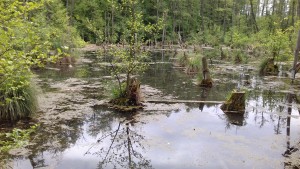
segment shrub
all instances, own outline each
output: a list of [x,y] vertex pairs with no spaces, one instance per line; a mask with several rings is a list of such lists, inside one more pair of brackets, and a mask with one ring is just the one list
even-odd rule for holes
[[30,135],[36,131],[39,126],[38,124],[32,126],[28,129],[21,129],[15,128],[9,133],[4,133],[0,134],[0,153],[4,153],[9,151],[10,150],[15,148],[19,148],[25,146],[29,144],[30,136]]
[[189,58],[186,52],[180,52],[180,54],[179,52],[177,56],[178,60],[178,63],[179,65],[184,67],[185,66],[188,64],[189,60]]
[[233,56],[233,62],[236,64],[243,63],[247,63],[248,61],[248,57],[246,52],[241,50],[235,50],[232,52]]
[[188,72],[186,73],[197,73],[201,68],[201,56],[199,55],[193,55],[188,58],[188,62],[186,66],[187,67],[186,71]]
[[[25,82],[21,81],[19,82],[14,83],[16,84],[4,84],[5,82],[1,85],[0,90],[0,120],[13,122],[23,118],[29,117],[34,113],[36,112],[37,108],[37,104],[35,88],[33,87],[31,82]],[[11,85],[15,87],[7,87]],[[6,87],[3,86],[6,85]]]

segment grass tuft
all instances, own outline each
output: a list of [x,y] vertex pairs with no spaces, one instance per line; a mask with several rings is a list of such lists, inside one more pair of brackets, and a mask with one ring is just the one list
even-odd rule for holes
[[14,122],[20,119],[26,118],[31,116],[37,109],[37,105],[36,92],[34,86],[33,87],[31,82],[27,84],[17,88],[13,87],[7,88],[0,90],[0,120]]

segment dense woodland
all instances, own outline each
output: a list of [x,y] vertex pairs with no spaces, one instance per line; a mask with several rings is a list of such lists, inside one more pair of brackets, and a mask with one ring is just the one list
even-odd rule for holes
[[[285,33],[290,37],[292,32],[287,32],[291,27],[296,26],[300,13],[299,1],[295,0],[148,0],[146,1],[140,1],[135,5],[135,10],[140,11],[143,16],[143,24],[157,24],[158,28],[154,35],[146,35],[144,41],[148,43],[150,42],[161,43],[197,43],[215,45],[225,44],[229,46],[234,46],[238,47],[257,42],[258,40],[267,41],[269,36],[278,33]],[[83,1],[70,0],[64,2],[70,18],[70,24],[76,28],[84,40],[99,43],[123,43],[123,30],[128,14],[122,12],[122,1],[101,0]]]

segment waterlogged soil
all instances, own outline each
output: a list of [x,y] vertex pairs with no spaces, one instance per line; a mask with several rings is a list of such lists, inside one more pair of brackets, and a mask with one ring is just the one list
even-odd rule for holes
[[138,77],[142,83],[141,87],[145,100],[193,100],[224,101],[233,89],[247,91],[245,113],[241,115],[233,114],[224,114],[220,108],[220,104],[186,104],[180,103],[174,104],[150,103],[144,102],[145,110],[129,113],[123,113],[112,110],[104,106],[111,94],[110,90],[115,82],[106,64],[101,64],[106,60],[95,57],[96,52],[89,52],[72,66],[50,67],[36,72],[35,81],[40,88],[39,97],[40,112],[35,116],[40,125],[29,145],[21,149],[14,149],[5,156],[6,162],[3,168],[25,169],[38,168],[74,169],[119,168],[154,168],[160,169],[169,168],[176,169],[187,168],[191,169],[206,168],[291,168],[300,165],[299,141],[300,137],[300,121],[299,116],[300,102],[300,76],[291,86],[289,77],[283,75],[288,74],[286,66],[282,70],[280,76],[258,77],[256,63],[252,63],[245,65],[233,65],[229,63],[215,64],[210,65],[214,84],[213,88],[209,89],[197,87],[197,77],[187,75],[181,70],[175,69],[170,62],[170,58],[173,54],[163,53],[153,54],[151,62],[154,62],[144,74]]

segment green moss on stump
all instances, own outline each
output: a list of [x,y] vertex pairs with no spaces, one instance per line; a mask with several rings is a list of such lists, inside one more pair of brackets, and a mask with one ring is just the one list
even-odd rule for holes
[[259,73],[262,75],[278,75],[279,71],[279,70],[278,66],[274,64],[274,59],[272,58],[268,58],[266,59],[261,63]]
[[108,103],[110,103],[109,107],[114,109],[115,110],[125,112],[135,111],[138,110],[143,109],[142,100],[143,100],[141,94],[140,87],[140,83],[137,79],[133,78],[131,80],[130,78],[130,83],[128,89],[125,96],[122,95],[121,97],[113,99]]
[[226,102],[221,105],[221,110],[223,110],[225,112],[237,112],[241,113],[242,111],[242,114],[245,110],[245,92],[233,92],[230,97]]

